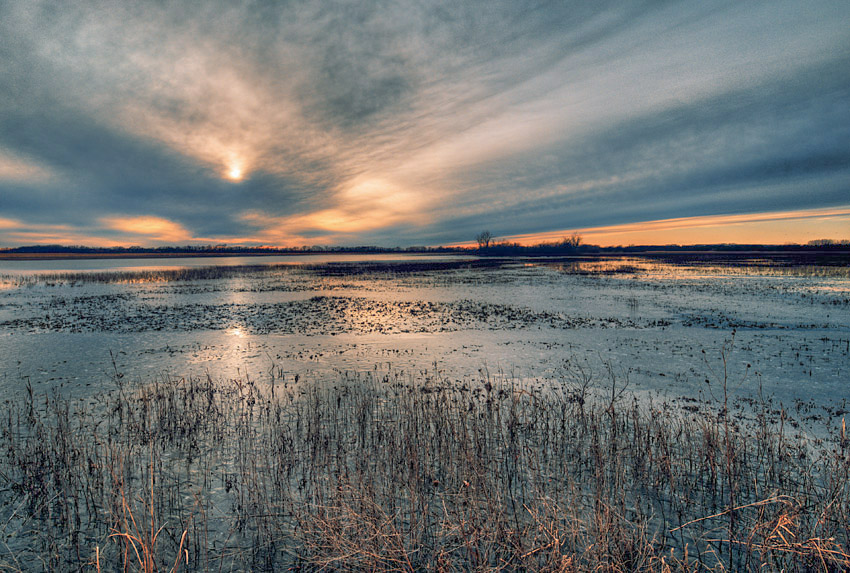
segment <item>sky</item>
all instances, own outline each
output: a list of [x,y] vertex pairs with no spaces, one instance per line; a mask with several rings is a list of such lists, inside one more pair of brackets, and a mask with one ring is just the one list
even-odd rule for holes
[[785,243],[850,237],[850,1],[648,1],[644,2],[487,0],[253,1],[78,1],[4,0],[0,2],[0,247],[41,244],[109,246],[210,244],[295,246],[308,245],[371,245],[394,246],[464,244],[486,229],[497,239],[529,243],[559,239],[576,231],[593,244]]

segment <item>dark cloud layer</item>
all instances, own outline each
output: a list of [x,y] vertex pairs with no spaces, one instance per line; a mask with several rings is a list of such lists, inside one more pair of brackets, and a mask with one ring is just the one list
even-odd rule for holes
[[675,218],[850,206],[850,39],[845,30],[850,8],[846,2],[516,2],[203,2],[79,2],[71,4],[11,0],[0,7],[0,246],[57,241],[296,243],[300,242],[414,244],[465,241],[475,229],[488,227],[505,236]]

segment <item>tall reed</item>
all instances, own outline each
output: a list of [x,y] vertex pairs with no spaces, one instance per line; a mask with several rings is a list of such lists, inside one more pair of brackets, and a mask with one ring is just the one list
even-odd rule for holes
[[120,390],[88,403],[32,394],[4,411],[1,436],[2,563],[10,569],[123,571],[331,569],[412,570],[670,571],[733,570],[840,571],[850,567],[850,442],[842,425],[835,437],[819,443],[789,430],[787,411],[765,401],[741,411],[730,400],[697,402],[689,411],[657,399],[637,399],[613,370],[602,380],[591,380],[588,372],[573,367],[558,381],[531,383],[483,371],[480,379],[453,380],[437,369],[412,377],[391,370],[341,374],[330,380],[307,383],[290,378],[224,380],[168,378],[135,387],[122,380]]

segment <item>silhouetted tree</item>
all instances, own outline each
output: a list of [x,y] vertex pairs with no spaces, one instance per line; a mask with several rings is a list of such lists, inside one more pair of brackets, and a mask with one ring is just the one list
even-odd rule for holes
[[476,241],[478,242],[479,248],[483,249],[488,247],[492,239],[492,234],[487,230],[480,232],[476,237]]

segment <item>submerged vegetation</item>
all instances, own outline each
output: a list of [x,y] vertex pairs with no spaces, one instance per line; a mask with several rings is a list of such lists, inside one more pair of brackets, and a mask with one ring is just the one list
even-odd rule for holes
[[843,420],[830,438],[813,439],[791,428],[791,413],[768,400],[735,406],[725,393],[726,374],[719,369],[711,400],[689,402],[686,408],[628,394],[625,379],[611,368],[603,381],[568,361],[559,380],[536,384],[482,371],[476,379],[453,380],[438,369],[412,376],[381,370],[307,383],[272,367],[263,380],[165,379],[148,384],[131,384],[115,371],[116,390],[86,402],[30,393],[21,403],[9,404],[2,416],[0,566],[11,570],[185,571],[369,569],[373,570],[719,571],[732,570],[840,571],[850,567],[850,443]]

